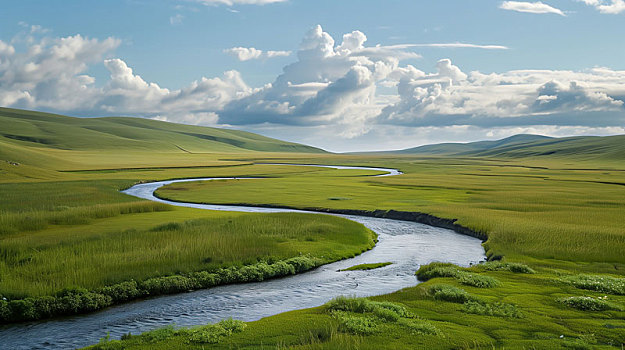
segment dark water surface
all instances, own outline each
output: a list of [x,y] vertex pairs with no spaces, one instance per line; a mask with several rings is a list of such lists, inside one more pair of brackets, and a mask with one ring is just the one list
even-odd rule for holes
[[[129,332],[136,334],[167,325],[187,326],[211,323],[230,317],[246,321],[252,321],[287,311],[319,306],[339,295],[370,296],[389,293],[418,284],[414,273],[420,265],[436,261],[450,262],[465,266],[485,260],[484,250],[479,239],[458,234],[450,230],[404,221],[356,216],[337,215],[363,224],[379,234],[379,241],[375,248],[356,257],[333,263],[305,273],[261,282],[221,286],[187,293],[152,298],[110,307],[99,312],[83,315],[0,327],[0,349],[70,349],[95,343],[108,333],[116,339]],[[152,193],[158,188],[169,183],[208,180],[213,178],[164,181],[137,185],[123,192],[133,196],[175,205],[202,209],[251,212],[304,212],[285,209],[211,205],[172,202],[155,198]],[[394,263],[378,270],[339,272],[337,270],[364,263],[388,262]],[[342,169],[363,169],[388,171],[387,176],[402,174],[394,169],[351,167],[335,167]]]

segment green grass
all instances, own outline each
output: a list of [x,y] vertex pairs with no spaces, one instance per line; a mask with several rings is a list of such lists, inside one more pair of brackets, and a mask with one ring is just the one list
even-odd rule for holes
[[[506,270],[487,271],[478,266],[468,269],[472,274],[494,277],[502,283],[499,287],[486,289],[460,285],[454,278],[436,277],[419,285],[386,295],[370,298],[340,297],[321,307],[285,313],[249,323],[244,331],[228,338],[228,342],[209,346],[204,349],[341,349],[348,345],[353,349],[534,349],[567,349],[574,348],[597,349],[620,349],[625,339],[625,311],[608,309],[595,311],[575,309],[560,302],[560,298],[592,296],[595,300],[604,296],[598,292],[584,291],[560,282],[556,272],[541,268],[533,274],[514,273]],[[201,349],[201,346],[189,346],[180,337],[171,337],[166,340],[151,344],[153,349]],[[608,302],[622,305],[625,300],[624,296],[613,296]],[[386,308],[396,315],[388,316],[374,310]],[[148,349],[144,346],[135,346],[128,343],[128,349]],[[462,299],[448,296],[465,295]]]
[[359,265],[351,266],[351,267],[340,270],[341,271],[347,271],[366,270],[370,270],[379,268],[387,266],[392,264],[392,262],[384,262],[380,263],[360,264]]
[[[87,226],[74,226],[69,229],[54,228],[30,234],[11,235],[0,241],[1,252],[0,257],[0,294],[12,298],[21,298],[30,296],[51,295],[65,288],[77,286],[89,289],[94,289],[128,280],[143,280],[156,276],[187,273],[203,270],[209,271],[228,266],[241,266],[260,261],[273,261],[309,254],[328,262],[351,256],[371,247],[374,242],[369,232],[362,225],[339,218],[304,214],[239,214],[206,212],[201,219],[173,222],[168,222],[177,218],[179,209],[173,212],[153,213],[147,222],[133,222],[133,216],[102,220],[103,225],[84,231]],[[132,229],[115,229],[129,224]]]
[[[429,213],[488,235],[485,247],[490,258],[503,260],[466,269],[434,264],[428,282],[368,301],[398,306],[417,318],[402,317],[388,307],[362,313],[345,310],[328,311],[325,307],[286,313],[247,324],[246,330],[223,337],[218,344],[191,344],[182,334],[154,333],[149,343],[127,342],[128,348],[373,349],[418,348],[440,349],[487,348],[525,349],[540,348],[621,348],[625,334],[622,283],[625,267],[625,172],[622,137],[531,140],[531,147],[510,142],[469,154],[451,156],[377,155],[336,155],[243,132],[177,125],[135,118],[78,119],[33,112],[0,109],[0,293],[11,298],[34,297],[41,312],[51,314],[55,307],[79,304],[81,313],[152,291],[159,293],[213,285],[218,281],[258,280],[279,271],[286,273],[361,252],[372,244],[371,236],[360,228],[359,235],[329,218],[218,213],[188,209],[165,210],[118,192],[139,181],[212,176],[259,177],[263,179],[177,184],[159,190],[160,196],[179,200],[227,204],[238,203],[329,209],[392,210]],[[254,162],[358,165],[396,167],[406,174],[394,177],[365,177],[376,172],[259,165]],[[0,304],[0,317],[13,307],[33,311],[29,302]],[[368,323],[376,331],[353,334],[343,330],[367,328]],[[588,303],[620,306],[595,310]],[[200,252],[194,245],[197,241],[205,248]]]
[[[159,196],[177,200],[223,204],[234,203],[266,204],[303,208],[355,209],[366,210],[394,210],[429,213],[439,217],[457,219],[457,223],[488,235],[487,247],[489,256],[504,256],[514,260],[533,258],[541,260],[625,264],[625,234],[622,229],[625,225],[625,185],[625,174],[619,163],[585,163],[556,158],[541,163],[535,160],[518,160],[437,158],[431,159],[399,157],[382,160],[371,158],[356,158],[342,163],[395,166],[406,174],[400,176],[376,178],[339,177],[308,173],[257,180],[175,184],[176,191],[165,187],[158,190]],[[351,198],[339,201],[331,198]],[[279,197],[270,194],[281,192]]]

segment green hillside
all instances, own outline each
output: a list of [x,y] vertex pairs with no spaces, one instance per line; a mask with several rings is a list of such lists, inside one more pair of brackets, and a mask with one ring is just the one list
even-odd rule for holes
[[548,156],[557,157],[571,157],[576,159],[599,160],[616,160],[625,159],[625,135],[598,137],[591,136],[581,137],[551,138],[537,135],[517,135],[497,141],[484,141],[468,143],[448,143],[424,146],[392,152],[398,154],[426,155],[466,156],[475,157],[506,157],[519,158]]
[[325,151],[313,147],[278,140],[243,131],[176,124],[148,119],[121,117],[91,118],[78,118],[52,114],[14,109],[0,108],[0,143],[5,152],[19,153],[25,148],[27,153],[37,152],[37,150],[47,149],[83,151],[122,151],[126,150],[139,151],[194,153],[242,153],[251,151],[266,152],[282,152],[321,153]]

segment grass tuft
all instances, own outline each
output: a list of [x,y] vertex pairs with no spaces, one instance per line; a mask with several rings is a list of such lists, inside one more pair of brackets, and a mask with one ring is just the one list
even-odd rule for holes
[[586,311],[606,311],[611,310],[622,311],[625,309],[620,305],[606,300],[608,297],[600,297],[596,298],[588,296],[572,296],[558,299],[558,303],[559,302],[565,305],[579,310]]
[[592,275],[577,275],[563,278],[563,280],[577,288],[618,295],[625,295],[625,278],[616,278],[608,276]]

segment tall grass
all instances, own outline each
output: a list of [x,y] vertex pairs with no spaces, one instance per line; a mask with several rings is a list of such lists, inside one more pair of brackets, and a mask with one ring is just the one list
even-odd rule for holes
[[72,207],[60,207],[53,211],[41,210],[29,210],[16,212],[0,211],[0,236],[3,235],[27,231],[43,230],[50,225],[82,225],[90,223],[93,219],[97,219],[114,217],[119,215],[152,212],[169,211],[173,208],[166,204],[148,201],[113,204],[104,204],[88,206]]
[[312,254],[325,262],[338,260],[370,248],[374,245],[372,233],[360,224],[340,218],[306,214],[239,214],[234,217],[222,217],[194,220],[142,230],[129,229],[111,232],[99,231],[73,236],[56,233],[44,241],[31,239],[28,235],[8,237],[0,241],[0,294],[13,298],[53,294],[67,287],[82,287],[90,290],[129,280],[141,281],[153,277],[204,270],[209,271],[230,266],[242,266],[263,261],[271,262],[305,254]]

